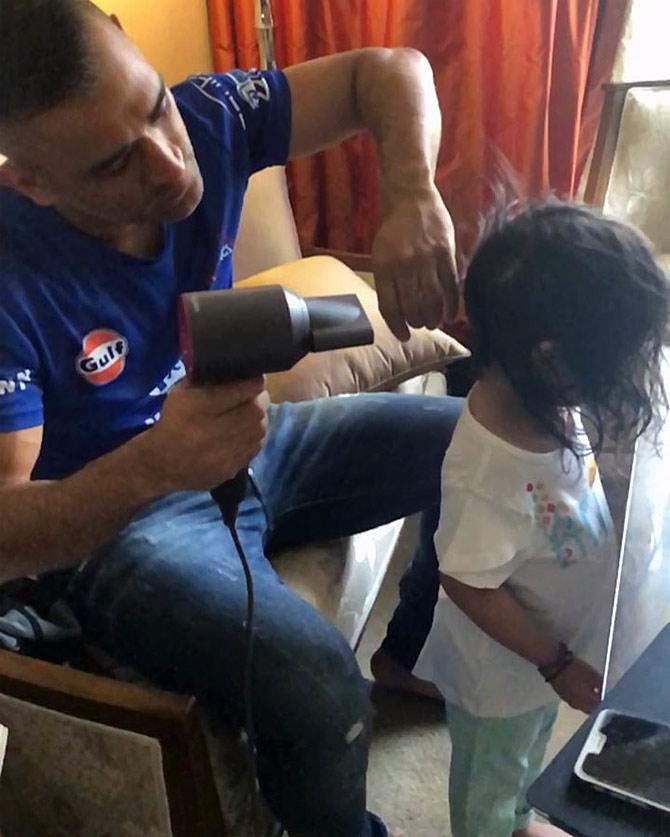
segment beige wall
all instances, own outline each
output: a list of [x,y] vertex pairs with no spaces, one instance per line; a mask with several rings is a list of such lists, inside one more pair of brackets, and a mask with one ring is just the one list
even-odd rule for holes
[[[152,65],[162,73],[168,85],[177,83],[192,73],[212,71],[207,12],[207,0],[96,0],[96,4],[107,13],[116,13],[124,28],[138,45]],[[0,166],[5,159],[0,153]]]
[[192,73],[211,71],[212,67],[209,38],[206,0],[94,0],[104,12],[117,14],[127,33],[137,44],[151,64],[162,73],[168,85],[174,84]]

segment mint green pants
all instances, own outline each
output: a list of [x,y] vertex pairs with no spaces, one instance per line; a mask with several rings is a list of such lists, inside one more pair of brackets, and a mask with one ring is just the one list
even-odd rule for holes
[[449,788],[451,826],[453,837],[509,837],[514,831],[527,827],[532,819],[532,813],[526,801],[527,789],[540,772],[545,751],[558,712],[558,702],[518,716],[499,718],[478,717],[452,704],[446,703],[447,717],[452,745]]

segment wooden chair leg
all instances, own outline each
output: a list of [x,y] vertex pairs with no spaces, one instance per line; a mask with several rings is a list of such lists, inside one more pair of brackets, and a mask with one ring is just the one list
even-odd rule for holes
[[234,837],[225,825],[198,707],[193,700],[192,705],[183,717],[179,728],[160,739],[164,775],[173,837]]

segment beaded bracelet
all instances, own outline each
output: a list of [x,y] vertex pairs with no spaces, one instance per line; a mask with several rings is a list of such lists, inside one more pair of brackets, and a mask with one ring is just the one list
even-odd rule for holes
[[550,683],[556,679],[574,660],[574,653],[562,642],[560,642],[557,654],[554,660],[545,665],[538,666],[538,671],[544,678],[546,682]]

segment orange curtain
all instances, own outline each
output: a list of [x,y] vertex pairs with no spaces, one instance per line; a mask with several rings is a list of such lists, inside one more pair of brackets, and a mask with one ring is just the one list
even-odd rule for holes
[[[443,137],[436,181],[455,220],[460,250],[467,253],[473,242],[479,216],[490,200],[491,186],[500,179],[500,160],[508,161],[523,195],[536,196],[551,190],[568,197],[574,194],[595,136],[601,105],[600,85],[610,76],[629,0],[345,0],[273,0],[277,60],[281,67],[319,56],[363,46],[414,46],[426,54],[433,66],[443,118]],[[312,158],[290,165],[290,191],[302,243],[369,253],[377,222],[377,172],[371,139],[362,135]],[[210,0],[210,17],[214,58],[217,70],[258,65],[252,0]]]

